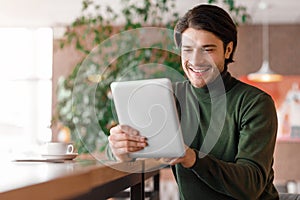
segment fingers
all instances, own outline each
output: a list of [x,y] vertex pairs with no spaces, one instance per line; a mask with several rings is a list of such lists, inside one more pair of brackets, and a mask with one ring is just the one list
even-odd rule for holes
[[185,155],[183,157],[166,159],[163,160],[169,164],[169,165],[173,165],[178,164],[180,163],[183,167],[188,168],[192,167],[195,163],[196,161],[196,156],[197,156],[194,150],[190,148],[187,148],[186,151]]
[[125,125],[118,125],[117,127],[122,131],[125,133],[127,133],[131,135],[139,135],[139,132],[135,129],[129,126]]
[[195,151],[190,148],[189,147],[185,145],[185,153],[182,157],[172,158],[161,158],[160,161],[161,162],[165,164],[171,165],[175,165],[180,163],[183,167],[189,168],[189,167],[193,166],[196,160],[196,156]]
[[118,125],[110,129],[110,134],[121,133],[126,133],[130,135],[136,136],[140,134],[139,133],[136,129],[133,129],[132,127],[125,125]]
[[111,132],[111,135],[109,136],[110,140],[115,141],[130,141],[141,142],[145,142],[146,140],[146,138],[142,136],[136,135],[130,135],[130,133],[122,132]]
[[139,132],[137,130],[125,125],[119,125],[110,129],[110,135],[108,138],[110,146],[113,151],[113,153],[117,154],[121,154],[138,151],[143,149],[143,148],[147,146],[147,141],[146,137],[140,136]]
[[[145,140],[142,141],[138,140],[131,140],[127,138],[132,138],[130,137],[124,136],[124,134],[119,136],[113,135],[115,136],[109,136],[108,140],[110,141],[111,145],[111,147],[116,148],[126,148],[130,149],[131,152],[132,150],[132,149],[136,148],[141,149],[139,148],[144,148],[147,144]],[[122,138],[126,138],[123,140],[114,140],[114,137]]]
[[182,158],[178,158],[170,160],[169,165],[173,165],[177,164],[182,163],[184,159]]
[[183,162],[181,161],[184,159],[180,158],[161,158],[159,161],[164,164],[173,165]]

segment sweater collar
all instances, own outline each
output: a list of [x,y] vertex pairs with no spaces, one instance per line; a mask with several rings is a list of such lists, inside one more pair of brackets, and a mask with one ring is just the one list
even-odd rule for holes
[[209,100],[209,101],[226,94],[226,92],[232,88],[234,84],[234,79],[231,75],[227,70],[225,70],[212,82],[201,88],[197,88],[193,86],[190,84],[192,92],[194,93],[194,95],[198,97],[198,100]]

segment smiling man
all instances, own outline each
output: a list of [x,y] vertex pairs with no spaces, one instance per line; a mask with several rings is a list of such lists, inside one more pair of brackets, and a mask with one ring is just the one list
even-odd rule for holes
[[[182,61],[183,68],[186,75],[194,87],[200,88],[211,82],[216,79],[219,74],[224,71],[225,59],[229,59],[230,55],[232,54],[233,48],[233,42],[227,43],[224,50],[223,43],[217,36],[210,32],[203,30],[199,30],[192,28],[188,28],[183,32],[181,53]],[[209,57],[213,62],[213,64],[210,64]]]
[[[191,200],[196,199],[214,200],[219,199],[278,199],[278,193],[273,184],[274,175],[273,168],[273,155],[277,130],[277,120],[275,107],[272,98],[264,92],[254,87],[241,82],[231,76],[227,69],[228,64],[233,62],[233,56],[237,43],[237,33],[236,26],[227,12],[217,6],[207,5],[199,5],[186,13],[178,22],[175,28],[175,41],[181,52],[183,70],[188,80],[174,84],[174,90],[177,98],[178,108],[183,136],[187,146],[185,156],[170,160],[175,177],[178,184],[181,199]],[[111,151],[118,160],[128,160],[128,153],[140,150],[147,145],[147,141],[137,130],[125,125],[120,125],[111,129],[109,140]]]

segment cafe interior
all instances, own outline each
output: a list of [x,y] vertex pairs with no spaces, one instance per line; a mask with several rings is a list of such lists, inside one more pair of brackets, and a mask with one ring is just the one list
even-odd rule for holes
[[[1,0],[0,15],[1,88],[0,113],[0,148],[2,155],[0,170],[0,199],[166,199],[179,200],[178,188],[170,167],[156,159],[138,159],[133,162],[126,163],[109,160],[107,155],[109,129],[117,124],[117,117],[114,111],[110,83],[125,76],[137,78],[161,76],[167,73],[182,77],[180,70],[180,56],[176,52],[170,33],[177,19],[195,5],[213,3],[222,7],[228,11],[238,26],[238,43],[233,62],[228,68],[231,75],[244,82],[257,87],[271,95],[277,108],[278,128],[274,154],[274,183],[280,193],[296,194],[300,193],[300,110],[300,2],[296,0],[236,0],[232,1],[188,0],[184,1],[174,0],[161,1],[113,0],[26,0]],[[129,35],[130,44],[142,34],[141,43],[133,48],[121,42],[125,37],[122,33]],[[46,152],[58,152],[61,148],[68,153],[53,153],[52,157]],[[63,145],[48,147],[48,143],[58,143]],[[122,53],[122,45],[129,47]],[[160,36],[160,31],[167,34]],[[152,48],[156,44],[162,46]],[[153,31],[150,27],[158,29]]]

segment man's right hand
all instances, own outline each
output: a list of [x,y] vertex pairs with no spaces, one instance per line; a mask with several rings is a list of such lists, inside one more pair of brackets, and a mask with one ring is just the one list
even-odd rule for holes
[[128,157],[128,153],[133,152],[135,152],[141,150],[148,145],[147,142],[147,138],[144,137],[140,135],[139,131],[130,127],[131,126],[123,125],[118,125],[110,129],[110,135],[108,138],[109,144],[112,151],[112,152],[117,159],[121,161],[128,161],[131,159]]

